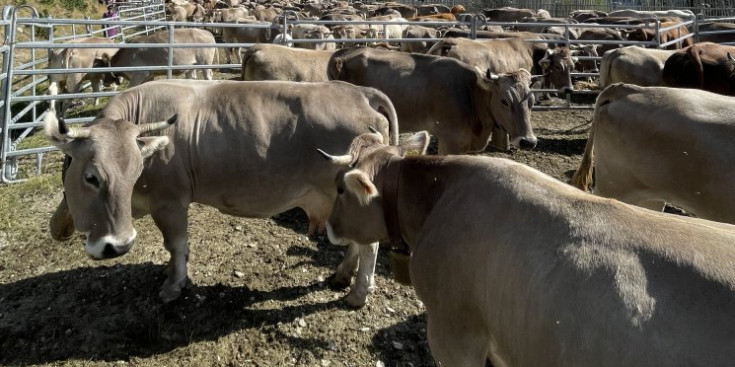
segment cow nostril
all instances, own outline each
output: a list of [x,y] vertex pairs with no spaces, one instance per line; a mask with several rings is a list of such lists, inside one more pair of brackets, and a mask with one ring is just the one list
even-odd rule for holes
[[106,258],[111,258],[119,256],[119,254],[115,249],[113,245],[109,243],[106,243],[103,252],[103,256]]

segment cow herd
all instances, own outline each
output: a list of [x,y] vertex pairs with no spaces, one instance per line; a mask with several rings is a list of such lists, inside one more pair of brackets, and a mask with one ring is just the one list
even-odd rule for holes
[[[310,235],[325,231],[331,243],[348,247],[336,271],[335,282],[352,285],[345,302],[361,308],[371,293],[379,241],[390,241],[392,256],[409,255],[407,263],[396,262],[396,272],[404,271],[426,308],[428,345],[438,365],[445,366],[571,366],[728,365],[735,358],[735,175],[728,167],[735,159],[735,102],[731,85],[735,61],[722,35],[694,44],[685,25],[690,13],[672,10],[664,12],[573,12],[569,18],[551,18],[548,12],[508,8],[483,10],[487,20],[516,23],[510,27],[477,31],[482,40],[469,40],[461,28],[397,25],[400,30],[343,24],[295,27],[286,31],[296,47],[270,44],[274,20],[290,11],[304,17],[345,21],[362,19],[361,14],[388,20],[428,20],[431,25],[462,17],[463,9],[430,5],[319,3],[238,3],[234,1],[170,4],[172,18],[262,24],[263,28],[225,28],[221,38],[257,44],[242,52],[242,81],[212,80],[211,70],[205,70],[205,80],[151,80],[155,73],[138,69],[97,78],[94,73],[56,76],[48,90],[78,91],[83,78],[94,78],[94,84],[114,84],[118,75],[129,80],[131,87],[111,99],[88,126],[68,126],[53,106],[44,116],[46,136],[67,156],[62,177],[65,195],[50,223],[53,238],[64,241],[76,230],[86,235],[85,252],[96,260],[127,254],[137,237],[133,219],[150,214],[161,233],[170,258],[160,296],[165,303],[177,299],[188,279],[188,208],[192,202],[211,206],[228,215],[266,218],[298,206],[308,214]],[[538,142],[529,118],[537,96],[531,89],[538,76],[560,93],[573,89],[572,70],[600,71],[601,88],[585,153],[570,185],[510,159],[466,155],[485,150],[488,144],[505,149],[534,149]],[[164,65],[163,49],[113,48],[86,48],[52,51],[49,67],[130,66]],[[655,37],[636,27],[653,15],[664,24],[683,24],[666,37],[688,46],[678,51],[590,44],[584,48],[556,47],[552,41],[573,34],[576,39],[622,41]],[[174,65],[211,65],[216,55],[215,47],[175,49]],[[210,31],[176,27],[176,41],[215,45]],[[128,43],[167,42],[166,30]],[[362,37],[368,40],[358,47],[335,47],[334,39],[354,40]],[[577,55],[594,55],[605,46],[601,64],[577,59]],[[698,218],[661,213],[667,203]],[[621,25],[618,30],[572,26],[586,23]],[[438,155],[426,155],[432,134],[438,140]],[[420,39],[416,42],[392,43],[390,38]],[[712,23],[712,29],[725,29],[732,25]]]

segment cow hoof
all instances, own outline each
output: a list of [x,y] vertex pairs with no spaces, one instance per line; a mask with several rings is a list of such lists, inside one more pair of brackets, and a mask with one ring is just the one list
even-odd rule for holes
[[164,288],[160,291],[159,296],[163,303],[169,303],[179,298],[181,294],[181,288],[177,287],[174,288],[176,289],[170,288]]
[[359,294],[363,292],[357,292],[352,289],[344,299],[348,306],[355,308],[362,308],[366,303],[367,298],[367,294]]
[[340,275],[336,273],[330,277],[329,283],[329,287],[334,290],[342,290],[350,286],[351,278],[351,277],[344,278],[346,277]]

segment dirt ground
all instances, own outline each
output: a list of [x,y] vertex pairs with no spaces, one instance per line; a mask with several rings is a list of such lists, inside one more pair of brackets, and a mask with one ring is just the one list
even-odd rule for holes
[[[386,248],[381,247],[377,268],[376,289],[363,309],[347,308],[341,300],[347,291],[330,289],[329,277],[342,258],[344,248],[329,244],[325,238],[306,238],[307,220],[303,213],[296,209],[270,219],[233,218],[201,205],[193,205],[190,214],[190,244],[189,275],[194,283],[177,302],[162,304],[156,296],[164,279],[163,268],[168,256],[162,245],[162,238],[149,217],[137,221],[138,239],[129,254],[117,259],[99,262],[86,258],[80,233],[64,243],[53,242],[47,232],[47,222],[61,195],[59,170],[27,183],[0,188],[5,213],[0,222],[0,365],[191,366],[434,366],[426,341],[424,308],[411,288],[394,283],[388,270]],[[566,182],[577,167],[584,147],[591,110],[533,112],[533,124],[540,141],[533,152],[487,152],[483,155],[513,159],[536,168]],[[57,153],[49,158],[57,168],[62,157]]]

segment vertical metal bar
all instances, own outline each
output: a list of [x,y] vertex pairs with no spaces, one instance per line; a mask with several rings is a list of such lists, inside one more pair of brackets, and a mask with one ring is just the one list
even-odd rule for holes
[[[12,63],[10,56],[9,47],[13,42],[10,37],[11,31],[14,27],[11,21],[5,27],[4,33],[5,37],[3,44],[8,46],[8,50],[4,51],[2,69],[2,73],[6,75],[5,79],[0,82],[0,87],[3,92],[3,107],[0,113],[0,171],[4,172],[5,160],[5,149],[7,145],[6,140],[7,130],[9,126],[10,115],[9,117],[10,94],[7,87],[10,83],[10,70]],[[14,10],[13,6],[8,5],[3,7],[2,19],[8,21],[12,18],[12,14]]]
[[168,61],[167,79],[172,79],[173,54],[174,52],[173,46],[174,42],[174,29],[173,24],[169,24],[168,26],[169,34]]
[[478,18],[476,15],[472,17],[470,33],[470,39],[474,40],[476,39],[477,31],[477,22]]

